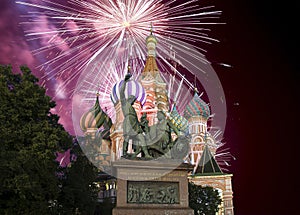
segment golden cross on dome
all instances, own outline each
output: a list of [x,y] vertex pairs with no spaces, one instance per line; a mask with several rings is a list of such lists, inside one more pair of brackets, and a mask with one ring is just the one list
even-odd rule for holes
[[150,28],[150,32],[152,36],[153,30],[153,23],[151,21]]
[[99,90],[100,88],[100,84],[98,84],[97,87],[96,95],[98,98],[100,94]]
[[131,69],[130,63],[130,59],[128,59],[128,68],[127,66],[128,70],[128,73],[130,73]]

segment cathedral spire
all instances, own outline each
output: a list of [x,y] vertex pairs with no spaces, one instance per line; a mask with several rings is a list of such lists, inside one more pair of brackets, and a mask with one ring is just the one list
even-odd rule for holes
[[153,27],[151,22],[150,34],[146,39],[147,50],[148,50],[147,54],[147,58],[145,64],[145,66],[142,73],[144,75],[149,72],[154,78],[158,72],[158,67],[156,61],[156,50],[157,40],[155,36],[153,34]]
[[148,57],[155,57],[156,55],[156,50],[157,40],[155,36],[153,34],[153,26],[151,22],[150,33],[150,35],[146,38],[146,42],[148,51]]
[[149,124],[154,124],[156,116],[155,110],[169,111],[168,95],[166,88],[167,86],[162,77],[159,70],[156,60],[156,50],[157,40],[154,34],[152,23],[151,24],[150,31],[150,35],[146,39],[146,43],[148,52],[147,53],[147,57],[144,68],[141,74],[140,79],[142,85],[145,89],[147,93],[147,97],[146,102],[144,106],[144,111],[150,110],[147,114],[149,118]]
[[130,74],[131,72],[130,60],[128,59],[127,73]]
[[150,32],[152,36],[153,30],[153,23],[151,21]]
[[214,157],[211,153],[210,149],[209,149],[208,145],[205,145],[204,148],[203,153],[202,155],[195,171],[194,174],[223,174],[222,170],[221,169]]

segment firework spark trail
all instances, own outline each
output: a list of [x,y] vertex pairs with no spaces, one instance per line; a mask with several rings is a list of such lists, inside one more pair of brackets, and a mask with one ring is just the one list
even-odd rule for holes
[[[225,171],[228,171],[227,167],[231,166],[230,164],[232,160],[236,160],[236,158],[229,152],[230,148],[221,148],[222,146],[218,148],[216,153],[215,156],[216,160],[220,166],[221,169]],[[225,145],[224,143],[221,145]]]
[[[213,11],[214,6],[203,7],[199,7],[198,0],[193,0],[182,3],[175,1],[168,1],[164,3],[162,0],[152,0],[148,1],[136,0],[122,0],[118,1],[104,0],[91,0],[87,1],[73,0],[68,0],[69,6],[46,0],[42,0],[40,4],[35,4],[22,1],[17,1],[17,3],[38,10],[28,14],[27,16],[32,16],[32,21],[22,22],[25,26],[41,24],[42,20],[38,20],[39,15],[47,16],[47,21],[51,23],[55,27],[41,31],[37,31],[31,28],[25,33],[29,40],[40,40],[43,38],[48,38],[48,45],[32,51],[36,54],[44,54],[51,51],[56,52],[55,56],[41,64],[40,68],[51,68],[51,70],[46,72],[45,78],[50,79],[55,78],[58,74],[62,75],[69,70],[73,70],[72,75],[67,77],[68,80],[61,86],[63,89],[67,88],[70,83],[78,77],[89,63],[99,55],[104,55],[108,56],[102,62],[107,63],[109,59],[116,58],[116,54],[120,48],[126,48],[125,39],[125,31],[131,34],[135,47],[132,52],[133,57],[141,57],[145,60],[145,39],[149,34],[149,27],[151,22],[155,27],[155,34],[159,40],[158,53],[170,53],[170,48],[168,44],[169,40],[184,40],[193,42],[208,43],[218,41],[206,35],[207,28],[198,28],[202,25],[219,24],[210,20],[220,17],[221,11]],[[69,50],[57,52],[58,47],[65,43],[69,46]],[[77,28],[73,29],[69,29],[66,24],[70,21],[75,22]],[[189,52],[179,43],[174,43],[174,46],[182,51]],[[123,56],[118,56],[120,62],[124,62],[128,57],[126,54]],[[58,38],[62,38],[61,43],[55,42]],[[195,53],[192,57],[200,58]],[[186,79],[187,85],[192,85]],[[203,61],[205,59],[200,56]]]
[[[189,71],[194,77],[197,72],[206,73],[204,69],[192,62],[198,61],[204,64],[211,64],[205,57],[206,50],[200,47],[199,44],[210,44],[219,40],[209,37],[210,30],[207,26],[221,23],[215,21],[220,17],[222,11],[214,10],[214,6],[199,7],[200,0],[192,0],[181,3],[176,0],[120,0],[116,1],[110,0],[69,0],[66,5],[46,0],[41,0],[40,5],[21,0],[15,2],[34,10],[23,16],[25,20],[21,25],[28,29],[25,33],[29,42],[39,41],[41,46],[32,51],[35,56],[43,55],[48,57],[37,67],[45,72],[44,81],[59,78],[63,79],[63,82],[56,91],[60,92],[65,91],[77,93],[72,87],[74,82],[78,83],[76,88],[81,89],[81,94],[85,101],[94,102],[96,91],[101,93],[101,106],[108,108],[108,115],[114,119],[114,110],[110,100],[111,90],[115,83],[124,78],[128,59],[131,59],[132,72],[136,78],[143,69],[147,52],[144,39],[150,34],[150,24],[154,25],[154,35],[158,38],[157,53],[158,66],[166,72],[162,78],[166,80],[172,79],[169,88],[173,92],[169,92],[170,100],[188,101],[188,94],[175,92],[183,79],[186,90],[192,90],[196,87],[173,64],[170,59],[184,67],[191,65],[193,71]],[[182,102],[181,104],[176,103],[176,108],[180,113],[186,105]],[[220,152],[219,156],[226,158],[227,154]],[[42,29],[35,27],[42,25]],[[185,42],[189,43],[189,48]],[[176,55],[172,53],[182,53]],[[216,132],[216,137],[220,134]]]

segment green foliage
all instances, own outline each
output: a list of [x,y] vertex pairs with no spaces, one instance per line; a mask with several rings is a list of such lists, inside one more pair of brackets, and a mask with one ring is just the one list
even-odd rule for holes
[[96,214],[107,215],[112,215],[112,209],[116,207],[116,203],[113,203],[110,198],[105,198],[103,202],[103,203],[98,204],[97,207]]
[[96,180],[98,171],[96,167],[92,164],[84,154],[78,144],[75,144],[71,152],[76,155],[76,161],[66,168],[62,169],[63,175],[62,180],[61,178],[62,188],[58,200],[61,205],[60,214],[76,214],[76,212],[86,215],[90,214],[94,214],[97,199],[97,195],[98,191],[94,183]]
[[59,192],[58,185],[59,181],[55,174],[58,165],[55,161],[55,152],[70,147],[72,140],[70,136],[58,122],[59,116],[50,113],[50,109],[56,106],[50,97],[45,95],[45,89],[38,85],[38,80],[27,67],[21,67],[21,73],[13,74],[11,66],[0,66],[0,169],[1,173],[0,178],[0,214],[50,214],[50,203],[57,199]]
[[211,187],[206,186],[204,187],[195,184],[191,182],[189,184],[189,206],[194,210],[194,214],[197,215],[215,215],[217,211],[218,212],[219,208],[219,204],[220,205],[222,201],[218,191]]

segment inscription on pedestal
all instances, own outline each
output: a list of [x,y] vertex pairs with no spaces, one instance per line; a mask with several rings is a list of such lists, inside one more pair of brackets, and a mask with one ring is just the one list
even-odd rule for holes
[[127,186],[127,203],[144,204],[179,204],[179,198],[180,200],[179,193],[179,183],[177,182],[172,182],[150,181],[128,181]]

